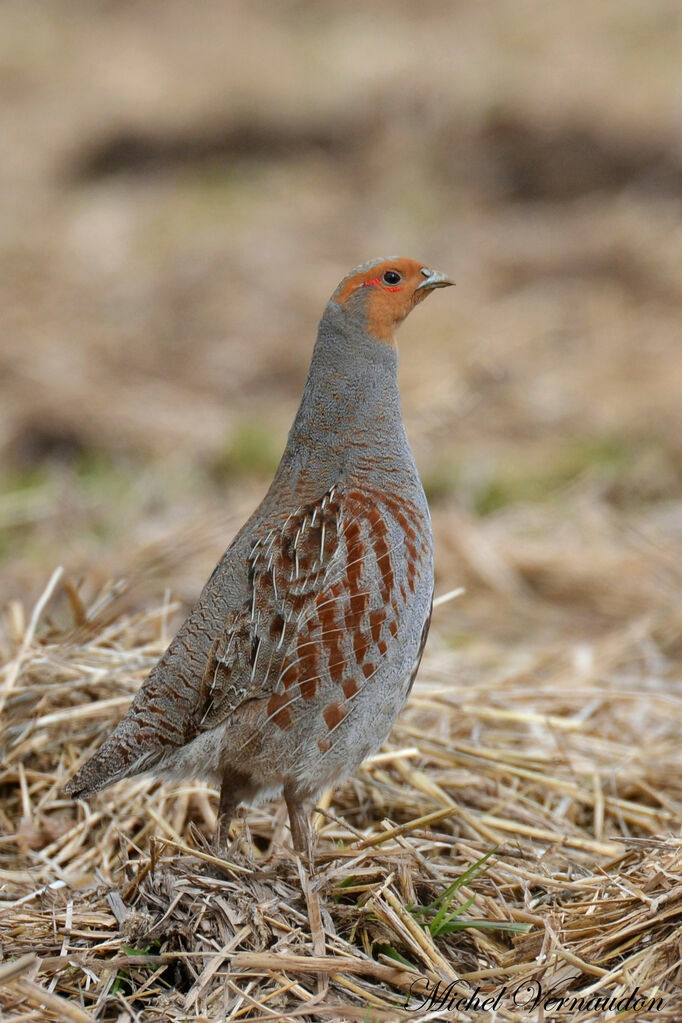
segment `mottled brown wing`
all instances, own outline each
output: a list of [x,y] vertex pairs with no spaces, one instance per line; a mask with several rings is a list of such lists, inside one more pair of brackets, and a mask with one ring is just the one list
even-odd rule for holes
[[280,675],[289,648],[316,595],[324,588],[324,581],[340,556],[339,531],[340,510],[333,487],[320,501],[304,507],[288,518],[280,529],[273,529],[256,539],[250,553],[248,566],[251,599],[243,608],[228,617],[223,633],[214,641],[201,685],[195,722],[200,731],[212,728],[224,721],[246,700],[257,699],[271,693]]
[[[214,645],[203,683],[197,725],[201,731],[223,722],[246,700],[267,698],[266,719],[281,729],[290,728],[297,711],[325,690],[323,716],[330,732],[348,714],[354,696],[372,678],[398,631],[398,621],[427,548],[418,539],[420,530],[415,507],[405,502],[389,501],[383,496],[332,488],[319,503],[307,506],[288,519],[280,530],[268,533],[254,544],[249,562],[252,600],[232,619]],[[394,571],[395,550],[391,548],[389,518],[400,536],[407,560],[407,572]]]

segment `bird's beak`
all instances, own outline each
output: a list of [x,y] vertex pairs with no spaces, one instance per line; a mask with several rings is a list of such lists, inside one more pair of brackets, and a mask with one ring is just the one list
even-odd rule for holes
[[426,268],[422,268],[420,272],[424,276],[425,280],[418,285],[416,290],[429,290],[453,285],[454,283],[449,277],[442,272]]

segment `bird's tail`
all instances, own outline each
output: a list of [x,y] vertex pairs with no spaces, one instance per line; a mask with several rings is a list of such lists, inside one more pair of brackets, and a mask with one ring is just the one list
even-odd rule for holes
[[154,758],[148,754],[140,756],[122,744],[115,732],[102,745],[91,758],[84,763],[64,787],[64,793],[75,799],[86,798],[124,778],[141,773],[148,769],[148,761]]

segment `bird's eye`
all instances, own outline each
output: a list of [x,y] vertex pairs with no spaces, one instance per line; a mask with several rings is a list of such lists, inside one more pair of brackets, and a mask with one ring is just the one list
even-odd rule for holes
[[400,283],[402,277],[400,273],[395,270],[387,270],[383,276],[383,280],[387,285],[394,286]]

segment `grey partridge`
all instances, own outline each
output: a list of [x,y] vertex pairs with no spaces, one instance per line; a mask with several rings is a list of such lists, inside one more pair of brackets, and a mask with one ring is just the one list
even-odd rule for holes
[[429,628],[433,590],[433,549],[429,510],[403,424],[397,378],[396,327],[428,293],[452,283],[445,275],[408,258],[374,260],[354,269],[339,285],[323,313],[303,395],[281,462],[265,498],[234,539],[207,582],[197,602],[115,730],[67,784],[65,791],[75,798],[83,798],[119,780],[148,770],[169,779],[203,778],[220,786],[217,846],[224,848],[231,818],[238,806],[283,794],[288,808],[293,844],[298,851],[310,851],[309,803],[325,788],[347,776],[383,743],[414,682]]

